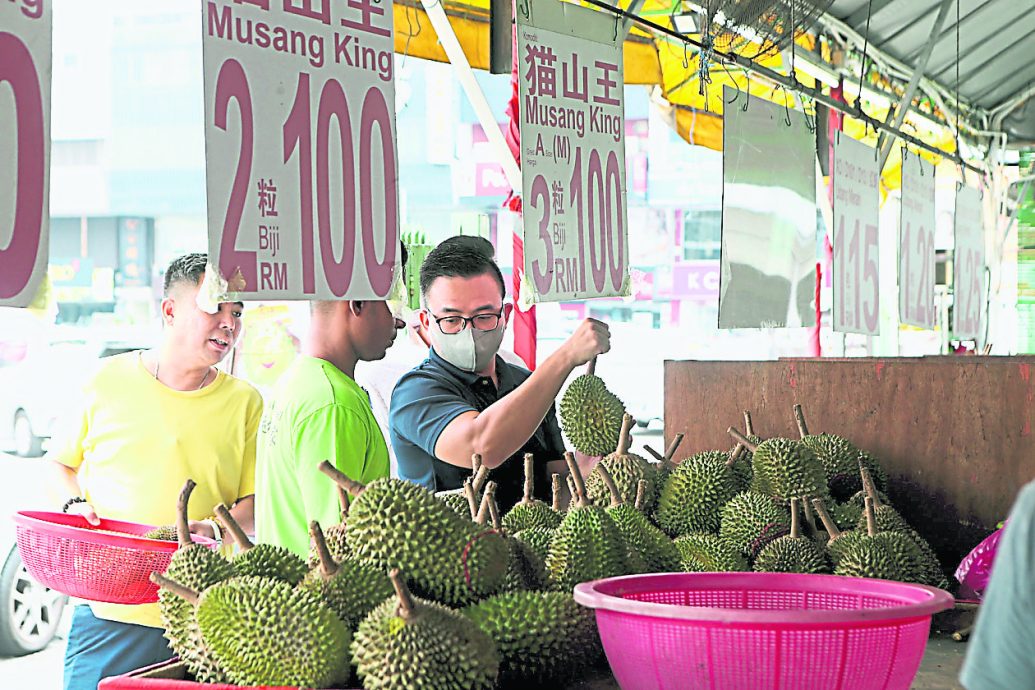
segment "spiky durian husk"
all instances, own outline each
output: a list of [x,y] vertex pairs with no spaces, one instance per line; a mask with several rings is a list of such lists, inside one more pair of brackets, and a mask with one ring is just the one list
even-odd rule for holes
[[312,569],[298,586],[321,596],[330,608],[350,629],[354,629],[365,616],[395,591],[386,573],[369,565],[346,559],[337,563],[339,569],[332,577],[325,578],[319,567]]
[[624,503],[608,509],[608,513],[624,539],[629,551],[628,562],[631,570],[643,572],[677,572],[680,568],[679,553],[669,538],[644,515],[629,504]]
[[[640,456],[632,453],[613,453],[601,460],[598,466],[603,466],[611,476],[622,501],[631,504],[635,503],[640,479],[647,480],[647,485],[643,502],[644,510],[649,511],[655,506],[658,489],[655,484],[658,475],[651,463]],[[611,505],[611,494],[598,469],[594,468],[585,479],[587,496],[594,505],[605,507]]]
[[829,565],[824,549],[810,539],[785,536],[771,542],[760,551],[753,565],[754,570],[760,572],[797,573],[812,574],[829,572]]
[[547,570],[552,588],[569,591],[577,584],[587,581],[628,574],[627,547],[619,531],[605,509],[595,506],[578,506],[570,509],[556,530],[546,560]]
[[589,456],[601,456],[613,452],[618,444],[625,408],[621,400],[607,389],[602,379],[592,374],[584,374],[573,380],[564,393],[558,407],[558,415],[563,432],[578,451]]
[[394,567],[404,571],[417,593],[450,605],[459,606],[495,593],[502,587],[506,574],[508,548],[501,535],[460,516],[421,486],[398,479],[381,479],[372,483],[352,501],[346,526],[346,537],[354,558],[386,572]]
[[[351,557],[351,551],[348,546],[345,533],[345,525],[341,523],[329,527],[323,530],[324,538],[332,558],[338,563]],[[319,557],[314,545],[311,543],[309,552],[306,563],[307,568],[311,569],[320,564]]]
[[685,572],[727,572],[748,570],[748,564],[740,550],[727,539],[710,533],[691,533],[675,539],[673,543],[680,555],[680,567]]
[[415,610],[412,616],[400,615],[398,598],[392,597],[380,605],[360,623],[351,647],[353,661],[365,689],[370,690],[453,690],[457,688],[469,688],[473,690],[491,690],[499,672],[499,657],[493,639],[459,612],[432,601],[420,598],[413,598]]
[[770,542],[790,532],[790,515],[788,509],[769,496],[755,492],[744,492],[733,497],[723,508],[719,534],[730,541],[745,555],[752,559]]
[[329,687],[348,678],[351,631],[331,610],[319,595],[272,578],[238,577],[212,586],[201,595],[195,615],[204,640],[217,655],[231,681],[236,685],[263,686]]
[[519,502],[503,516],[502,523],[503,527],[512,533],[531,528],[540,528],[555,529],[560,523],[563,516],[542,501],[534,500],[529,503]]
[[830,433],[804,436],[800,442],[810,449],[821,461],[826,475],[828,488],[832,497],[838,501],[843,501],[862,489],[862,483],[859,471],[860,450],[844,438]]
[[761,442],[754,452],[752,459],[753,471],[752,490],[787,500],[794,497],[824,497],[828,495],[826,477],[822,463],[811,450],[799,442],[780,438],[774,438]]
[[736,483],[733,472],[727,465],[729,455],[719,452],[708,452],[695,455],[681,462],[671,474],[662,489],[654,517],[660,527],[669,535],[676,536],[693,532],[716,532],[720,526],[722,508],[735,494]]
[[549,549],[555,533],[555,529],[539,528],[534,527],[519,531],[514,534],[515,538],[525,543],[531,550],[538,557],[545,563],[549,553]]
[[493,640],[500,654],[500,683],[506,686],[561,687],[601,660],[602,652],[594,615],[591,610],[576,604],[568,592],[521,592],[497,595],[469,607],[462,612]]

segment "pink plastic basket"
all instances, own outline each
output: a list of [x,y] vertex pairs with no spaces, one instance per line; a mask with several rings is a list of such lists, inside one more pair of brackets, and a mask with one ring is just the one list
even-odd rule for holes
[[[152,571],[164,572],[178,547],[178,543],[142,538],[154,526],[102,519],[99,526],[93,527],[80,515],[36,511],[23,511],[14,515],[18,548],[26,568],[35,579],[54,590],[87,600],[123,604],[139,604],[157,601],[157,587],[148,579]],[[214,547],[215,541],[192,534],[194,542]]]
[[761,573],[688,573],[627,576],[580,584],[573,595],[580,604],[595,609],[599,633],[612,670],[623,690],[673,689],[800,690],[833,690],[908,689],[919,667],[927,641],[932,614],[953,606],[953,597],[940,589],[889,581],[835,576]]

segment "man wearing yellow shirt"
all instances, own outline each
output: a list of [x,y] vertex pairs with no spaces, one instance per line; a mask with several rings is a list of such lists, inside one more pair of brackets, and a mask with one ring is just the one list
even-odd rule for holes
[[[316,468],[321,461],[328,460],[349,477],[364,484],[390,475],[387,445],[371,408],[369,394],[355,382],[356,362],[382,359],[393,342],[397,331],[405,326],[384,301],[329,301],[312,303],[307,347],[278,381],[265,409],[258,441],[255,520],[257,541],[281,546],[305,557],[309,550],[309,523],[316,519],[324,528],[340,522],[339,498],[333,483]],[[401,247],[403,266],[406,262],[406,247]]]
[[[60,489],[68,496],[65,511],[80,513],[94,525],[100,517],[157,525],[174,523],[177,495],[188,477],[198,483],[188,508],[192,531],[216,537],[210,522],[202,522],[219,502],[234,506],[232,514],[250,532],[253,524],[255,440],[262,411],[262,399],[253,387],[214,368],[234,346],[240,331],[241,302],[220,302],[211,314],[199,306],[198,294],[205,271],[206,254],[190,254],[173,261],[166,274],[161,312],[164,336],[159,350],[124,354],[107,359],[84,389],[84,407],[49,453]],[[156,604],[130,606],[97,603],[77,607],[66,647],[64,690],[95,690],[101,679],[171,658]]]

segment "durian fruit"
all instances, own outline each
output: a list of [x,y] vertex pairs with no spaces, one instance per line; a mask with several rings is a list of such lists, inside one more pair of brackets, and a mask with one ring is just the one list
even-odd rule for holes
[[655,521],[668,534],[674,537],[693,532],[714,532],[719,529],[722,508],[736,493],[736,482],[728,453],[711,451],[697,454],[681,462],[671,473],[661,491],[654,514]]
[[789,533],[790,529],[790,512],[771,496],[749,491],[736,495],[723,507],[719,535],[735,545],[744,555],[753,560],[768,543]]
[[673,543],[680,555],[680,569],[685,572],[728,572],[749,570],[748,564],[740,549],[727,539],[711,533],[690,533],[677,538]]
[[473,690],[491,690],[499,673],[500,661],[496,646],[490,636],[462,614],[438,603],[412,596],[397,568],[389,574],[397,594],[380,605],[360,623],[352,644],[352,656],[364,688],[368,690],[454,690],[462,688]]
[[799,499],[791,498],[791,523],[790,534],[772,541],[760,551],[752,566],[758,572],[798,573],[812,574],[829,572],[827,558],[822,548],[812,540],[801,537],[799,518]]
[[[864,501],[867,495],[867,491],[861,490],[842,503],[834,503],[831,507],[831,514],[838,526],[843,530],[855,528],[864,521]],[[890,500],[885,493],[878,491],[876,495],[883,504],[889,504]]]
[[[218,660],[203,640],[194,615],[194,606],[165,588],[159,588],[158,603],[164,629],[164,635],[169,641],[171,649],[185,664],[193,677],[203,683],[225,683],[229,680]],[[172,557],[166,571],[166,576],[196,591],[202,591],[236,575],[232,564],[216,551],[192,541],[190,535],[187,510],[190,496],[196,484],[188,479],[181,491],[177,504],[177,527],[179,547]]]
[[367,614],[393,593],[393,587],[385,572],[362,563],[348,559],[336,561],[330,551],[318,522],[314,520],[310,524],[310,533],[318,554],[319,565],[308,573],[298,586],[319,595],[331,609],[350,629],[354,629]]
[[858,459],[860,451],[846,439],[840,436],[829,434],[810,435],[801,405],[796,404],[793,409],[802,444],[809,448],[821,461],[826,475],[828,488],[831,495],[836,501],[844,501],[862,488],[858,471],[859,463]]
[[166,525],[157,527],[143,534],[142,538],[165,541],[177,542],[179,539],[176,525]]
[[643,504],[643,497],[647,489],[647,481],[641,479],[637,497],[637,507],[622,501],[616,486],[605,468],[598,468],[611,494],[613,504],[606,510],[628,546],[627,561],[629,570],[633,572],[678,572],[680,561],[679,553],[668,536],[652,523],[638,507]]
[[921,555],[921,565],[923,573],[918,582],[946,589],[948,584],[936,554],[928,542],[908,524],[906,520],[889,505],[881,501],[874,481],[867,467],[862,467],[860,471],[865,492],[873,504],[873,509],[875,525],[878,532],[896,532],[904,535],[915,544]]
[[476,452],[472,457],[472,475],[465,480],[461,489],[437,492],[435,496],[444,502],[460,516],[472,520],[476,518],[480,501],[478,497],[487,481],[489,469],[482,464],[482,456]]
[[495,593],[502,587],[506,576],[507,546],[502,536],[458,515],[422,487],[407,481],[389,478],[377,480],[366,486],[350,479],[325,461],[318,468],[333,478],[353,496],[346,526],[346,537],[354,558],[380,569],[405,568],[412,583],[423,595],[449,605],[459,606]]
[[560,524],[561,515],[545,503],[534,498],[534,459],[532,454],[526,453],[524,457],[524,488],[522,500],[513,506],[503,518],[502,523],[504,527],[512,533],[529,528],[536,527],[555,528]]
[[587,373],[574,379],[565,391],[558,408],[560,422],[563,432],[578,451],[589,456],[600,456],[612,452],[618,445],[623,416],[626,412],[625,406],[619,398],[608,390],[602,379],[595,375],[596,357],[588,364]]
[[245,576],[267,577],[284,581],[291,585],[295,585],[303,579],[308,571],[305,561],[286,548],[269,544],[254,544],[230,513],[225,504],[218,504],[215,509],[216,516],[232,536],[241,552],[231,560],[238,575]]
[[822,499],[813,499],[812,503],[828,534],[828,540],[826,546],[827,552],[835,566],[839,560],[842,553],[865,535],[866,531],[855,530],[842,531],[838,526],[828,511]]
[[506,541],[509,553],[508,558],[506,579],[501,591],[506,592],[537,590],[541,589],[546,585],[547,579],[545,568],[545,559],[541,557],[524,542],[514,537],[512,533],[503,526],[495,496],[496,483],[489,481],[483,496],[483,504],[487,509],[494,530],[503,535]]
[[867,469],[870,473],[878,490],[886,493],[889,487],[887,474],[876,458],[870,452],[860,449],[858,457],[859,464]]
[[[332,558],[336,561],[342,561],[350,557],[350,553],[345,536],[345,523],[347,519],[349,504],[348,494],[341,487],[335,484],[341,510],[341,523],[330,526],[323,531],[324,539]],[[310,550],[306,561],[307,568],[311,569],[320,565],[320,559],[315,545],[311,539]]]
[[872,500],[867,496],[865,509],[867,520],[866,535],[844,548],[837,562],[834,573],[840,575],[894,580],[906,582],[920,582],[923,578],[922,555],[914,543],[906,536],[897,532],[877,532]]
[[495,596],[466,608],[463,613],[493,640],[500,654],[500,684],[504,687],[564,687],[602,659],[602,650],[593,613],[575,602],[570,594],[565,592],[514,592]]
[[571,591],[576,584],[587,581],[627,574],[626,552],[627,548],[618,529],[605,509],[590,503],[586,495],[585,485],[574,456],[570,452],[565,454],[575,489],[573,501],[560,525],[556,529],[548,554],[546,565],[552,588]]
[[644,448],[657,462],[652,465],[655,470],[655,476],[654,483],[659,492],[676,466],[672,460],[685,435],[682,433],[677,433],[673,438],[663,455],[659,453],[649,446],[645,445]]
[[468,498],[463,489],[436,492],[435,496],[462,517],[469,517],[470,511]]
[[753,477],[752,491],[767,494],[786,501],[793,497],[809,496],[824,497],[828,495],[826,477],[822,463],[813,452],[799,442],[780,438],[769,439],[756,444],[731,427],[727,431],[752,452]]
[[525,544],[533,553],[545,563],[549,552],[549,548],[555,533],[555,529],[550,529],[539,527],[535,527],[515,532],[514,537]]
[[[652,509],[656,501],[657,489],[655,483],[657,474],[650,462],[638,455],[629,452],[631,444],[631,429],[635,422],[631,415],[626,414],[623,419],[619,442],[614,452],[602,459],[597,466],[605,468],[613,479],[623,500],[631,504],[635,501],[639,480],[644,479],[649,482],[649,491],[646,497],[647,510]],[[595,505],[605,507],[611,503],[610,493],[595,467],[586,478],[585,482],[588,499]]]
[[247,686],[280,686],[326,688],[348,680],[350,673],[349,658],[350,630],[331,610],[320,596],[308,590],[296,588],[281,580],[254,576],[236,577],[213,585],[200,594],[154,572],[151,579],[195,606],[194,614],[203,639],[219,660],[232,684]]

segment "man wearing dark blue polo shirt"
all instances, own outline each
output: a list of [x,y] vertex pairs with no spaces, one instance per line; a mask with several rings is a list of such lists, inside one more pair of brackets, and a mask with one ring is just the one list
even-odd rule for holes
[[470,475],[472,454],[479,453],[498,486],[496,496],[504,512],[522,496],[524,453],[531,453],[535,459],[537,497],[548,498],[547,462],[562,460],[564,449],[553,403],[564,382],[575,368],[610,350],[608,326],[589,318],[533,373],[505,362],[497,355],[513,306],[504,302],[505,286],[490,243],[479,238],[457,237],[444,241],[426,257],[421,269],[420,282],[424,306],[420,316],[433,344],[428,359],[400,379],[392,395],[389,424],[391,443],[397,456],[400,477],[437,491],[460,488],[465,477]]

